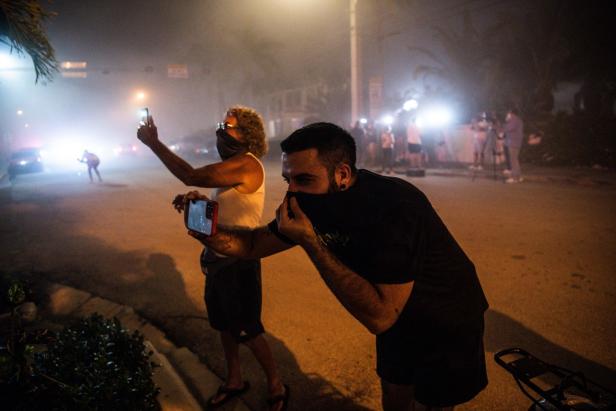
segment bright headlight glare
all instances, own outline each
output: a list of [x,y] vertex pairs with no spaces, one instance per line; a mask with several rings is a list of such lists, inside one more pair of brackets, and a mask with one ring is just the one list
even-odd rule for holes
[[452,122],[453,118],[451,111],[445,107],[435,107],[430,109],[426,109],[417,119],[417,123],[418,127],[429,128],[435,128],[444,127],[448,125]]
[[392,125],[394,121],[394,120],[393,116],[389,115],[387,115],[383,117],[381,121],[382,121],[383,124],[388,125]]

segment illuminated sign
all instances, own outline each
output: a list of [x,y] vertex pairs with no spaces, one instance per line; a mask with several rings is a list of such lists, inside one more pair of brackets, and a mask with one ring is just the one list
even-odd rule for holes
[[87,62],[83,61],[65,61],[61,62],[60,67],[67,70],[74,69],[86,69],[87,67]]
[[188,73],[188,69],[187,65],[179,64],[169,64],[167,67],[168,77],[171,78],[179,78],[186,79],[189,77]]
[[66,78],[87,78],[87,72],[82,72],[74,71],[70,72],[64,71],[60,73],[62,74],[62,76]]

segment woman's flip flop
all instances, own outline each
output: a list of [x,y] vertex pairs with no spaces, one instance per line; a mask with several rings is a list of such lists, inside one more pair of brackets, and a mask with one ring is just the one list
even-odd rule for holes
[[[246,392],[250,387],[249,381],[244,381],[244,386],[241,388],[228,388],[223,385],[219,387],[215,395],[210,398],[207,403],[207,409],[212,410],[220,407],[232,399]],[[214,400],[220,398],[217,402]]]
[[288,404],[290,396],[290,389],[288,385],[284,384],[283,383],[284,388],[284,392],[282,394],[276,395],[267,399],[267,403],[270,410],[275,405],[281,402],[282,400],[282,405],[280,409],[280,411],[286,411]]

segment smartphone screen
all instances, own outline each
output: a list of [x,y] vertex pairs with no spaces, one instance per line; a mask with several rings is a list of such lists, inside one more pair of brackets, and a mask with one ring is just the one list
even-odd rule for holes
[[191,230],[207,235],[213,235],[215,232],[217,205],[215,202],[204,200],[192,200],[188,202],[186,212],[186,226]]
[[149,109],[146,107],[141,110],[141,116],[142,114],[141,123],[143,125],[147,125],[149,121]]

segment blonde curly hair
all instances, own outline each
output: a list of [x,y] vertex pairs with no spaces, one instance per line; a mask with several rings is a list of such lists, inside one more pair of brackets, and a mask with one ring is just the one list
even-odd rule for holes
[[230,115],[236,118],[238,125],[242,132],[242,136],[247,142],[249,151],[257,157],[260,158],[267,153],[268,148],[263,119],[254,109],[238,105],[230,107],[227,111],[227,115]]

